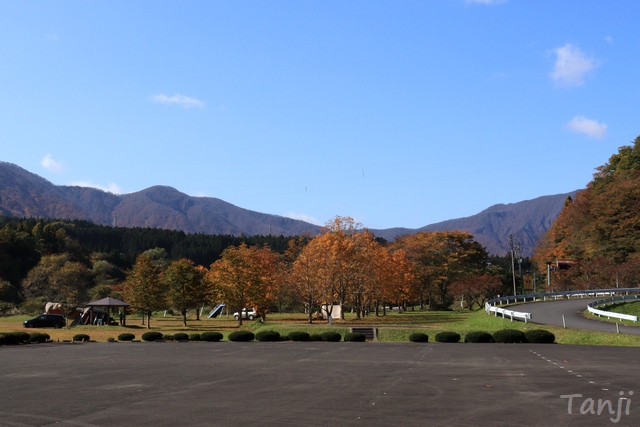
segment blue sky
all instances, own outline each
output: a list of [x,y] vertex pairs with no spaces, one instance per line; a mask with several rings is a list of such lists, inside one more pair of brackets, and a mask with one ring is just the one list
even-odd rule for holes
[[215,197],[250,210],[302,219],[321,224],[337,215],[351,216],[369,228],[416,227],[471,215],[497,203],[509,203],[585,188],[596,168],[639,135],[640,8],[636,0],[602,1],[564,0],[276,1],[58,1],[0,2],[0,160],[16,164],[57,184],[91,186],[120,194],[136,192],[153,185],[167,185],[193,196]]

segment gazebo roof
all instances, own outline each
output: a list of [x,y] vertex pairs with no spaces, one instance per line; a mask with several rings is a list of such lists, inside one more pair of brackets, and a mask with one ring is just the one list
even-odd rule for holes
[[125,307],[123,306],[129,306],[129,304],[123,301],[111,297],[107,297],[105,298],[85,304],[88,306],[100,306],[104,307],[119,306]]

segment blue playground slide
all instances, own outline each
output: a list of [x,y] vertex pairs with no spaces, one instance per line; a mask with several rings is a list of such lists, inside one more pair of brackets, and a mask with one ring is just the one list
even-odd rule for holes
[[214,318],[218,316],[222,311],[222,309],[227,305],[223,303],[220,303],[212,310],[208,316],[208,318]]

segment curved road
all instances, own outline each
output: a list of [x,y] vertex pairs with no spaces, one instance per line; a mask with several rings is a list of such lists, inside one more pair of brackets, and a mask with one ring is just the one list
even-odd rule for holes
[[[566,326],[568,328],[581,329],[608,332],[616,332],[616,325],[613,323],[603,322],[587,318],[583,316],[583,312],[587,309],[587,304],[603,298],[585,298],[581,299],[563,300],[542,302],[528,303],[510,307],[518,307],[518,311],[528,312],[532,314],[532,323],[553,325],[563,327],[563,321],[562,316],[564,315]],[[638,327],[619,325],[620,333],[629,334],[640,335],[640,328]]]

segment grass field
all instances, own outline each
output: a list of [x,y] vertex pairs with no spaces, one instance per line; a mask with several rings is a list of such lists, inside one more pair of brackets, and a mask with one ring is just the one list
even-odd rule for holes
[[[294,331],[305,331],[311,334],[332,330],[344,334],[353,326],[374,326],[378,328],[378,341],[408,342],[409,335],[414,332],[422,332],[428,334],[431,341],[435,341],[435,334],[444,331],[453,331],[459,333],[463,338],[466,333],[474,331],[484,331],[492,333],[501,329],[517,329],[526,331],[532,329],[547,329],[555,334],[557,343],[564,344],[623,346],[640,346],[640,336],[568,329],[524,323],[487,315],[484,311],[473,312],[447,311],[432,312],[428,311],[410,311],[403,313],[389,313],[385,316],[368,316],[364,319],[356,320],[354,315],[346,314],[346,321],[334,321],[331,325],[326,321],[316,321],[312,324],[308,324],[305,314],[270,314],[265,322],[257,321],[245,321],[241,328],[255,332],[262,330],[274,330],[284,335]],[[125,332],[134,333],[137,340],[148,330],[139,317],[131,316],[127,319],[127,326],[76,326],[66,329],[25,329],[21,323],[29,317],[23,316],[0,317],[0,332],[21,331],[48,333],[54,341],[70,340],[75,335],[81,333],[89,335],[93,341],[106,341]],[[222,332],[225,337],[232,331],[238,330],[238,324],[233,318],[224,316],[214,319],[208,319],[203,316],[199,321],[195,319],[195,315],[188,318],[186,328],[182,323],[182,317],[159,313],[151,319],[151,330],[169,334],[180,332],[192,333],[196,332],[215,331]],[[640,307],[640,303],[633,303]]]

